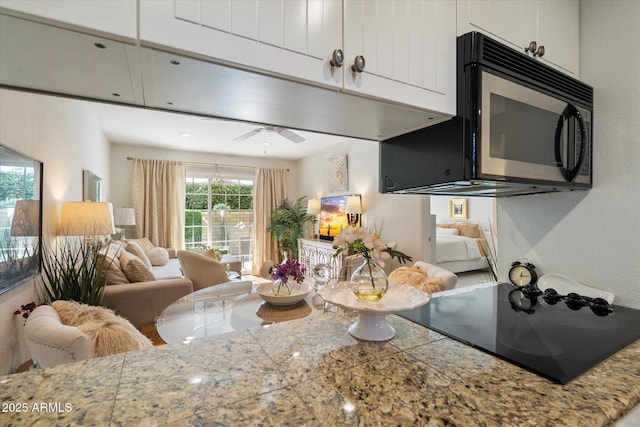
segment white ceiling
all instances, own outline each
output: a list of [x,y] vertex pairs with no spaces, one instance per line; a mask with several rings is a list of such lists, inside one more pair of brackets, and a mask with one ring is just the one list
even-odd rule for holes
[[[203,117],[192,115],[102,103],[85,101],[89,111],[94,115],[107,138],[109,142],[142,146],[152,146],[178,150],[258,157],[297,159],[321,152],[342,142],[352,140],[352,138],[295,130],[295,133],[306,139],[300,143],[294,143],[279,135],[272,132],[263,132],[241,141],[233,141],[233,139],[262,126],[256,124]],[[182,136],[186,132],[191,136]]]

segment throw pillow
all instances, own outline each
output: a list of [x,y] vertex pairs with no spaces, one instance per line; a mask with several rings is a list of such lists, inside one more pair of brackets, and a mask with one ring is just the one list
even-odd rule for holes
[[420,267],[412,266],[404,266],[396,269],[389,276],[389,281],[397,284],[413,286],[417,289],[427,293],[439,292],[443,290],[443,281],[439,278],[432,278],[425,275]]
[[112,310],[102,307],[92,306],[74,301],[62,300],[56,300],[51,303],[51,305],[57,312],[62,323],[69,326],[76,326],[88,322],[99,322],[111,320],[116,316]]
[[135,242],[127,242],[126,250],[140,259],[148,269],[151,269],[152,265],[145,252],[139,244]]
[[134,283],[138,282],[153,281],[155,278],[152,273],[139,258],[127,251],[123,251],[120,256],[120,261],[122,270],[130,282]]
[[124,243],[117,241],[111,241],[108,247],[104,248],[98,253],[97,260],[97,264],[103,274],[106,268],[106,281],[107,285],[112,285],[130,283],[126,276],[122,271],[119,259],[120,252],[124,251]]
[[164,248],[159,247],[155,247],[149,251],[147,255],[150,261],[152,266],[163,266],[167,264],[169,260],[169,255],[168,251]]
[[94,347],[94,355],[98,357],[152,347],[153,345],[150,340],[123,318],[99,322],[90,322],[77,326],[81,331],[86,334],[92,339]]
[[138,244],[143,250],[146,254],[147,253],[152,249],[153,249],[154,245],[149,239],[145,237],[146,238],[132,239],[127,239],[127,242],[134,242]]
[[219,260],[217,253],[213,249],[209,249],[209,250],[202,252],[202,255],[209,257],[216,260]]

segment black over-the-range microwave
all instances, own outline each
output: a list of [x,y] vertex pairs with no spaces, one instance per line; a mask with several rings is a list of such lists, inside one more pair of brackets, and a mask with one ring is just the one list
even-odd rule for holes
[[592,185],[592,148],[593,88],[530,57],[477,32],[472,32],[459,37],[457,43],[457,116],[448,121],[380,142],[380,176],[379,189],[381,193],[431,194],[498,197],[538,193],[590,189]]

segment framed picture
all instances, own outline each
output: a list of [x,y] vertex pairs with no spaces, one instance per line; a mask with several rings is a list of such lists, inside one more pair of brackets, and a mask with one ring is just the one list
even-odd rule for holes
[[327,160],[327,189],[328,193],[343,192],[348,191],[348,177],[347,154],[339,154],[332,157]]
[[[349,218],[347,212],[347,200],[349,196],[334,196],[330,197],[321,197],[321,204],[320,220],[319,233],[319,238],[322,240],[333,240],[334,237],[339,234],[342,229],[349,226]],[[359,219],[355,226],[360,226],[360,222]],[[356,197],[360,197],[360,195],[356,195]]]
[[464,198],[460,199],[450,199],[450,217],[456,219],[467,219],[468,217],[467,203],[467,199]]
[[97,176],[88,170],[83,170],[83,201],[88,201],[101,202],[101,197],[102,187],[101,178]]

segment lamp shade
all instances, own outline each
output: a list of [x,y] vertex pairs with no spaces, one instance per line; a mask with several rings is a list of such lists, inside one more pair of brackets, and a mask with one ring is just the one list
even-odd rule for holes
[[320,212],[320,200],[318,199],[309,199],[308,201],[307,210],[307,214],[314,215],[318,215]]
[[40,202],[37,200],[16,200],[14,215],[11,224],[11,236],[38,236],[40,227],[40,214],[39,210]]
[[358,214],[362,214],[362,209],[360,197],[358,196],[348,196],[347,198],[346,209],[346,213]]
[[135,208],[114,208],[114,225],[118,226],[136,225],[135,216]]
[[113,228],[111,214],[107,203],[99,202],[63,202],[58,235],[77,236],[106,235],[112,234]]

